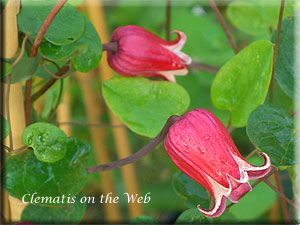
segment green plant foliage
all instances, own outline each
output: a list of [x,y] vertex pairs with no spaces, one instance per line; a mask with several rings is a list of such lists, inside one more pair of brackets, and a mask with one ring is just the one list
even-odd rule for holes
[[172,14],[177,16],[172,17],[172,21],[171,25],[173,30],[179,30],[183,32],[187,35],[187,41],[183,49],[183,51],[193,57],[193,59],[205,63],[218,66],[222,65],[234,55],[234,52],[229,44],[225,34],[217,20],[215,20],[215,16],[213,13],[207,14],[196,14],[188,7],[172,7]]
[[51,207],[40,206],[36,206],[31,204],[25,207],[25,208],[22,212],[21,217],[21,221],[28,221],[32,222],[36,224],[77,224],[80,222],[84,215],[87,204],[85,203],[80,203],[80,199],[85,196],[81,193],[79,193],[76,197],[75,202],[68,205],[69,206],[61,207],[57,207],[49,206]]
[[219,71],[213,82],[211,89],[211,97],[214,105],[219,109],[227,110],[231,111],[232,125],[236,127],[242,127],[246,125],[249,116],[252,111],[260,105],[264,103],[268,90],[269,85],[271,78],[272,65],[273,47],[271,42],[263,40],[257,41],[251,44],[242,50],[225,64]]
[[23,196],[27,194],[23,200],[26,202],[30,202],[33,194],[34,194],[33,199],[37,197],[51,197],[53,201],[48,200],[48,202],[41,202],[42,199],[36,200],[39,202],[31,202],[37,205],[49,205],[62,206],[67,204],[65,203],[58,203],[55,199],[60,198],[64,195],[66,197],[73,197],[82,190],[86,182],[87,176],[84,160],[89,153],[91,149],[87,143],[75,138],[69,138],[67,144],[67,152],[64,158],[54,163],[47,163],[37,160],[32,151],[28,151],[28,150],[8,158],[5,164],[5,168],[3,176],[4,189],[12,196],[22,200]]
[[295,131],[294,127],[293,120],[283,109],[277,106],[273,105],[262,105],[252,112],[249,118],[247,126],[247,132],[250,139],[253,144],[259,148],[259,150],[265,152],[270,156],[273,166],[286,166],[295,164],[294,153],[294,139]]
[[12,69],[9,63],[4,62],[2,63],[1,64],[2,69],[1,67],[2,74],[2,77],[5,77],[9,75],[12,71]]
[[210,203],[208,198],[208,194],[205,188],[183,173],[179,172],[178,172],[174,174],[173,181],[173,186],[175,190],[178,195],[186,200],[186,202],[187,206],[192,207],[196,207],[199,205],[203,208],[208,209]]
[[[294,98],[294,85],[296,76],[294,63],[295,57],[295,35],[298,35],[295,32],[295,18],[290,18],[292,19],[287,19],[283,20],[282,25],[279,42],[279,46],[277,58],[276,63],[275,74],[279,85],[282,89],[290,98]],[[272,42],[275,43],[276,39],[277,31],[274,31],[272,37]]]
[[135,217],[130,220],[130,224],[158,224],[157,220],[149,216],[142,215],[140,216]]
[[72,61],[75,69],[81,72],[86,72],[97,67],[101,58],[102,54],[102,46],[101,41],[94,27],[91,22],[87,19],[85,19],[85,23],[86,23],[84,31],[81,37],[76,41],[70,44],[59,46],[46,41],[41,44],[41,54],[47,58],[53,60],[61,60],[72,57]]
[[187,210],[180,214],[175,223],[176,224],[207,224],[209,223],[207,218],[201,213],[200,212],[197,208],[190,208],[192,209],[187,209]]
[[[88,71],[97,67],[101,58],[102,54],[102,46],[101,41],[97,33],[97,32],[91,22],[90,23],[88,19],[85,19],[86,23],[85,31],[81,37],[76,43],[80,45],[80,49],[79,53],[81,53],[82,54],[73,58],[72,61],[75,69],[80,71],[81,72],[88,72]],[[86,46],[83,45],[87,45],[87,48],[85,53],[82,53],[85,50]]]
[[[270,2],[262,1],[237,0],[232,2],[228,5],[226,13],[229,19],[233,25],[243,32],[247,34],[255,36],[269,33],[269,31],[277,27],[280,5],[281,1],[274,1]],[[285,4],[284,12],[283,17],[286,17],[292,14],[294,10],[294,0],[287,0]]]
[[22,135],[22,140],[24,144],[33,148],[34,153],[38,160],[49,163],[53,163],[57,161],[62,159],[65,155],[66,151],[67,137],[65,133],[61,129],[56,126],[52,124],[42,122],[38,122],[30,125],[24,131]]
[[[48,29],[44,37],[46,40],[56,45],[63,45],[72,43],[80,38],[84,30],[85,26],[84,18],[75,8],[75,7],[69,4],[65,4],[55,17]],[[50,1],[32,0],[30,1],[22,1],[22,7],[17,17],[18,21],[18,25],[20,30],[30,35],[30,37],[35,38],[43,23],[46,18],[56,3],[55,1]]]
[[227,13],[228,17],[232,23],[233,24],[240,30],[250,35],[258,35],[263,33],[268,32],[267,27],[265,23],[263,15],[262,15],[257,7],[251,2],[239,0],[237,1],[232,1],[227,8]]
[[[252,191],[247,193],[246,195],[242,197],[240,201],[236,204],[229,208],[229,212],[235,215],[236,221],[243,222],[257,222],[261,216],[267,212],[274,203],[278,197],[277,193],[272,190],[268,185],[263,182],[254,187]],[[252,157],[248,160],[251,164],[259,166],[263,164],[263,159],[260,157]],[[256,181],[250,181],[250,184],[252,184]]]
[[3,131],[1,138],[4,139],[8,136],[10,131],[10,127],[8,122],[1,113],[0,115],[1,121],[1,126],[0,126],[2,129],[2,133]]
[[23,56],[20,60],[16,65],[12,71],[11,79],[11,83],[16,83],[27,80],[28,79],[32,77],[38,66],[41,60],[41,56],[39,55],[36,57],[29,57]]
[[103,84],[102,91],[106,102],[110,108],[130,129],[139,134],[150,137],[155,137],[160,131],[170,116],[183,114],[188,108],[190,101],[189,95],[180,85],[164,81],[153,81],[143,78],[116,77],[107,81]]

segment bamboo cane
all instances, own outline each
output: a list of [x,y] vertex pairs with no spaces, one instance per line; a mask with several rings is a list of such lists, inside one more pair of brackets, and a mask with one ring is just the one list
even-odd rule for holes
[[[64,94],[64,96],[62,101],[57,109],[57,121],[58,123],[63,122],[67,122],[71,121],[71,114],[70,95],[70,91],[69,87],[68,87]],[[69,138],[72,134],[72,131],[71,126],[62,124],[60,127],[66,134]]]
[[[97,94],[92,91],[91,80],[90,81],[91,74],[85,74],[77,72],[76,76],[80,85],[82,92],[86,111],[89,124],[90,123],[96,124],[100,123],[99,119],[100,117],[101,109],[102,108],[98,107],[100,102],[97,98]],[[105,140],[106,136],[103,131],[103,128],[97,127],[89,127],[92,138],[97,159],[98,163],[106,163],[110,162],[108,151],[105,146]],[[118,203],[115,204],[104,204],[104,209],[105,215],[107,222],[121,222],[121,215]],[[112,194],[116,193],[115,189],[115,185],[112,176],[111,171],[107,171],[102,173],[101,172],[102,180],[101,185],[103,194],[105,195],[111,192]]]
[[[87,8],[91,22],[93,23],[103,43],[109,42],[109,36],[107,28],[105,21],[105,15],[102,4],[102,1],[97,1],[97,5],[94,1],[90,0],[86,0]],[[131,155],[131,149],[130,144],[128,140],[128,134],[126,128],[121,127],[119,128],[114,128],[113,132],[116,148],[119,159],[124,158]],[[139,194],[139,189],[136,175],[135,166],[131,164],[121,168],[121,170],[125,186],[126,191],[130,194]],[[99,66],[99,72],[101,83],[113,77],[114,73],[108,65],[106,56],[106,52],[104,52]],[[141,204],[135,202],[129,204],[129,213],[131,218],[139,215],[143,214],[143,209]],[[121,122],[109,109],[108,111],[111,124],[116,125],[121,124]]]
[[[25,128],[25,119],[22,87],[22,83],[10,84],[9,103],[10,119],[10,127],[12,135],[13,148],[18,148],[23,146],[21,136]],[[5,7],[3,11],[4,30],[4,58],[11,58],[16,56],[18,49],[18,36],[17,21],[16,16],[19,12],[20,0],[8,0]],[[4,201],[5,206],[4,207],[5,212],[4,213],[7,221],[15,222],[20,220],[21,213],[26,205],[19,200],[9,196],[10,210],[10,214],[8,211],[7,200]],[[9,138],[3,141],[5,144],[9,143]],[[7,119],[6,111],[4,109],[4,115]],[[4,85],[4,90],[7,90],[7,85]],[[4,106],[6,103],[4,100]],[[4,197],[7,196],[5,193]]]

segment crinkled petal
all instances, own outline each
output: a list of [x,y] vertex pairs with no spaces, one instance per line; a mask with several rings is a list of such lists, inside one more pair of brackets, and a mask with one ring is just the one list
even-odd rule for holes
[[247,177],[245,180],[247,181],[242,182],[236,179],[229,175],[227,175],[229,184],[230,184],[230,193],[228,197],[231,202],[235,203],[239,202],[240,198],[248,192],[252,191],[252,188],[249,183]]

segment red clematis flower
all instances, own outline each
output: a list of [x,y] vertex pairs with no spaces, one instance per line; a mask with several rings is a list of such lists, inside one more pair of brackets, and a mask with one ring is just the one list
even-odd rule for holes
[[172,82],[176,82],[174,75],[186,75],[188,72],[187,65],[191,63],[191,58],[182,52],[180,51],[186,42],[186,34],[176,30],[172,32],[178,34],[178,36],[174,41],[167,41],[162,39],[148,31],[140,27],[132,25],[127,25],[129,26],[118,27],[113,33],[110,44],[115,44],[114,49],[109,49],[108,52],[107,57],[110,67],[120,74],[125,76],[136,77],[159,77]]
[[265,160],[264,166],[258,167],[254,166],[245,161],[239,152],[225,127],[219,119],[211,113],[203,109],[196,109],[187,113],[183,116],[171,126],[168,134],[164,143],[165,150],[177,167],[184,173],[207,189],[214,196],[214,207],[209,210],[205,210],[198,205],[198,210],[208,217],[217,217],[222,214],[226,207],[226,197],[236,204],[244,194],[252,190],[248,181],[263,177],[269,172],[271,165],[270,159],[267,154],[261,153]]

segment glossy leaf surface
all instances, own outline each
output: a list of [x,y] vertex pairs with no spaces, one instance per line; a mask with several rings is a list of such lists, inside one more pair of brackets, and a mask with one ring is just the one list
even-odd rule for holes
[[286,166],[295,164],[294,139],[295,131],[294,127],[293,120],[283,109],[277,106],[273,105],[262,105],[252,112],[249,118],[247,126],[247,132],[250,139],[253,144],[258,147],[260,151],[266,152],[270,156],[273,166]]
[[33,148],[34,153],[38,160],[49,163],[53,163],[61,159],[65,156],[66,151],[67,137],[65,133],[61,129],[56,126],[52,124],[42,122],[38,122],[30,125],[24,131],[22,135],[22,140],[24,144]]
[[[4,187],[7,192],[14,197],[21,199],[26,194],[23,200],[30,203],[31,196],[36,192],[35,196],[46,196],[54,198],[62,195],[69,196],[74,196],[81,191],[86,182],[87,176],[84,160],[91,150],[90,145],[78,139],[72,138],[68,138],[66,157],[54,163],[47,163],[39,161],[32,152],[28,150],[8,158],[5,164],[5,170],[3,175]],[[32,202],[38,205],[67,205],[62,203],[61,204],[50,202]]]
[[105,100],[108,105],[113,112],[115,114],[132,130],[137,133],[144,136],[153,137],[157,135],[171,115],[181,115],[187,110],[190,100],[188,93],[180,85],[164,81],[149,81],[148,79],[142,78],[115,77],[105,82],[102,89]]
[[263,40],[261,41],[257,41],[251,44],[242,50],[225,64],[219,71],[213,82],[211,89],[211,97],[214,105],[219,109],[227,110],[231,111],[232,126],[241,127],[245,126],[251,112],[265,101],[271,77],[272,65],[273,47],[271,42]]
[[[79,193],[74,200],[75,200],[75,202],[68,205],[69,206],[61,207],[57,207],[49,206],[51,207],[40,206],[36,206],[31,204],[25,207],[25,208],[22,212],[21,217],[21,221],[29,221],[33,222],[37,224],[77,224],[80,222],[84,215],[87,204],[85,203],[80,203],[80,199],[84,196],[82,193]],[[72,196],[71,195],[70,200]]]
[[[76,10],[74,6],[67,4],[65,4],[55,17],[45,34],[44,38],[48,41],[54,44],[59,45],[69,44],[79,39],[83,32],[85,27],[84,17]],[[25,33],[30,34],[30,37],[35,38],[43,23],[49,13],[55,5],[57,1],[48,1],[33,0],[29,1],[23,1],[22,7],[17,17],[19,29]]]

